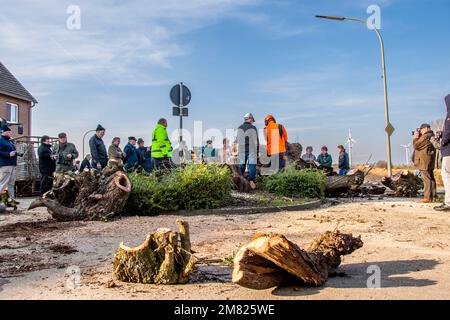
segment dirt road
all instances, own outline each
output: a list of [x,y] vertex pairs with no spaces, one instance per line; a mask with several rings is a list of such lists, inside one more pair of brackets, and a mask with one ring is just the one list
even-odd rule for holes
[[[49,215],[42,209],[16,214],[0,214],[0,299],[450,299],[450,213],[434,213],[431,205],[417,204],[410,200],[358,200],[312,211],[232,216],[200,216],[184,218],[191,224],[191,238],[197,258],[210,260],[199,266],[190,285],[164,286],[125,284],[115,281],[114,286],[110,288],[112,255],[121,241],[128,245],[139,245],[148,233],[159,227],[176,228],[174,216],[144,217],[128,217],[112,222],[83,222],[57,223],[49,220]],[[322,232],[336,228],[344,232],[362,236],[365,247],[344,258],[337,277],[330,278],[325,287],[315,288],[288,287],[259,291],[249,290],[230,283],[231,268],[218,260],[227,257],[256,233],[282,233],[303,247]],[[368,269],[381,271],[381,289],[367,289]]]

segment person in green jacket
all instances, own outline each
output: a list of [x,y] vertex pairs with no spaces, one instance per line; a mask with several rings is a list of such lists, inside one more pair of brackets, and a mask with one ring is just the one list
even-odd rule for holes
[[325,146],[324,145],[321,149],[321,154],[318,156],[317,160],[323,168],[324,167],[331,168],[332,166],[332,158],[330,154],[328,154],[328,148]]
[[154,161],[154,168],[159,169],[169,169],[174,167],[171,160],[172,156],[172,146],[167,133],[167,119],[161,118],[158,122],[153,132],[152,137],[151,156]]
[[66,133],[60,133],[58,136],[59,142],[55,147],[52,154],[52,159],[56,160],[56,174],[64,174],[73,171],[74,167],[74,161],[78,158],[79,154],[74,144],[67,141],[67,137]]

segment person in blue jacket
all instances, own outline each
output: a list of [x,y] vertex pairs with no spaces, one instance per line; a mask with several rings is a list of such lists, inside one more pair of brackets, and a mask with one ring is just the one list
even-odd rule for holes
[[133,171],[138,164],[139,162],[139,156],[136,147],[136,138],[132,136],[128,138],[128,144],[125,146],[124,151],[125,156],[124,159],[124,170],[128,172]]
[[0,197],[5,206],[8,206],[16,208],[18,203],[15,199],[15,188],[16,174],[17,158],[18,154],[16,150],[15,146],[12,140],[12,130],[6,125],[1,128],[2,132],[0,138]]
[[440,147],[442,158],[442,164],[441,173],[444,185],[445,191],[445,199],[443,204],[434,208],[437,211],[450,211],[450,95],[447,95],[445,98],[447,113],[444,125]]

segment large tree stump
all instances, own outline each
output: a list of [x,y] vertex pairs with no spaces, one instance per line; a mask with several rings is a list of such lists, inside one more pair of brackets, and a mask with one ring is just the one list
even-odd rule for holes
[[394,192],[394,196],[399,197],[415,197],[419,194],[419,190],[423,188],[423,183],[421,179],[414,174],[406,170],[405,170],[390,178],[385,176],[382,180],[382,184],[390,189]]
[[253,238],[251,242],[240,249],[235,257],[232,278],[232,282],[251,289],[261,290],[292,283],[298,283],[308,286],[321,286],[327,281],[330,270],[340,265],[341,261],[341,256],[349,254],[363,246],[360,237],[355,238],[350,235],[343,234],[338,231],[334,232],[329,231],[314,240],[307,251],[303,250],[282,235],[259,235]]
[[128,247],[121,243],[113,258],[113,276],[122,282],[141,283],[148,284],[152,283],[157,284],[183,284],[188,282],[190,273],[193,271],[196,260],[191,251],[191,247],[188,222],[177,220],[179,232],[174,232],[169,229],[162,228],[151,234],[147,235],[144,243],[137,247],[133,248]]
[[105,170],[102,174],[95,173],[90,171],[85,171],[77,175],[70,175],[58,176],[53,188],[45,196],[32,202],[29,209],[33,209],[39,207],[47,207],[49,213],[58,221],[89,220],[105,220],[118,214],[123,210],[131,190],[131,183],[126,174],[122,171],[116,171],[114,172]]

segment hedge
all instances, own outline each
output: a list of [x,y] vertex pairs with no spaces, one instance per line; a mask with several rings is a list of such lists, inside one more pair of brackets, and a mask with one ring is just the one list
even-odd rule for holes
[[216,208],[221,206],[228,202],[231,196],[231,173],[228,168],[215,164],[193,164],[182,168],[178,168],[166,173],[157,172],[152,174],[134,173],[129,175],[133,188],[124,211],[127,213],[137,215],[155,215],[165,211],[209,209]]
[[263,179],[263,189],[271,193],[281,196],[305,198],[324,198],[327,184],[327,179],[325,174],[321,171],[310,169],[296,170],[292,167],[287,167],[286,169],[272,175],[268,176]]

